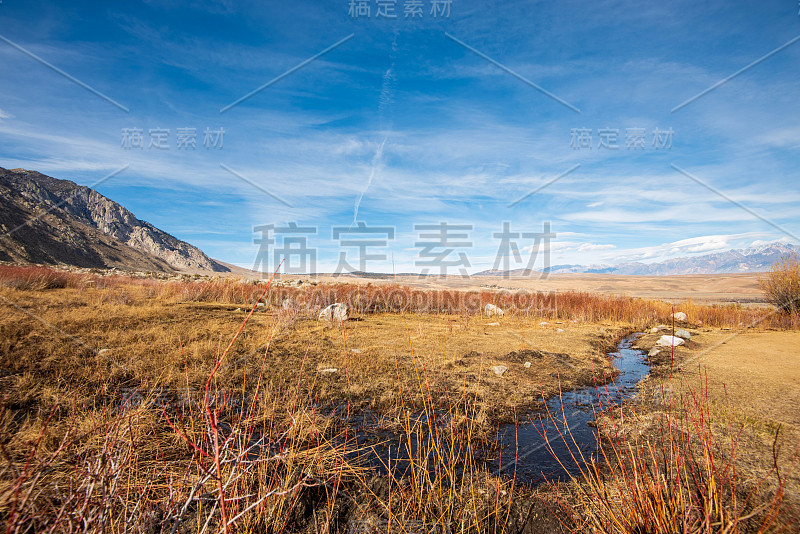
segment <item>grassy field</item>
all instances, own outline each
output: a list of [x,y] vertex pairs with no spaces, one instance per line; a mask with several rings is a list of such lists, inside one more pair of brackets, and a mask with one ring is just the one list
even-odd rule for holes
[[[288,288],[235,280],[180,282],[57,272],[46,269],[2,267],[0,271],[0,410],[2,466],[0,470],[0,516],[10,532],[42,531],[175,532],[347,531],[355,526],[413,532],[447,527],[450,531],[533,532],[567,528],[585,504],[574,493],[581,480],[565,488],[527,488],[493,474],[484,461],[494,453],[497,425],[542,412],[542,400],[568,389],[607,382],[615,373],[606,355],[624,335],[668,322],[674,306],[658,301],[582,293],[447,292],[396,286],[321,284]],[[730,414],[754,436],[738,453],[742,487],[755,486],[770,456],[770,437],[779,424],[792,428],[783,435],[782,464],[792,464],[791,441],[796,434],[797,400],[791,391],[776,404],[769,398],[793,384],[796,320],[767,310],[729,305],[682,304],[697,335],[668,362],[657,356],[648,399],[682,364],[687,384],[699,362],[730,389],[728,411],[713,386],[714,418]],[[402,475],[380,474],[366,467],[357,437],[364,416],[406,447],[397,453],[411,465]],[[761,368],[760,383],[742,377],[758,370],[760,359],[737,359],[739,354],[774,346],[784,347],[770,361],[785,368]],[[335,301],[350,305],[352,319],[342,324],[317,321],[318,310]],[[723,351],[756,335],[766,336],[750,348],[728,354],[705,350],[742,329],[749,332],[720,346]],[[507,310],[500,318],[481,313],[488,302]],[[784,493],[797,496],[797,478],[789,475]],[[651,415],[658,407],[639,403],[642,413]],[[497,365],[508,368],[501,376],[492,371]]]

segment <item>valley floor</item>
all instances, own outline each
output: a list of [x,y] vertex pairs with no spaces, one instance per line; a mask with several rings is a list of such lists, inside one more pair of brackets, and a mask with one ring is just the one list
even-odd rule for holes
[[[0,288],[0,442],[4,466],[0,471],[0,520],[41,528],[56,520],[85,522],[75,510],[99,509],[97,518],[128,517],[135,508],[151,510],[140,517],[143,530],[184,516],[198,528],[206,518],[219,526],[218,508],[203,507],[223,494],[260,496],[255,517],[235,499],[227,506],[243,514],[241,527],[257,531],[282,530],[316,531],[320,523],[344,532],[354,520],[397,518],[426,525],[442,522],[464,531],[544,532],[564,527],[560,522],[569,520],[556,493],[524,487],[494,475],[472,456],[491,457],[498,425],[541,410],[543,400],[568,389],[610,381],[614,371],[606,355],[625,334],[667,321],[670,307],[653,303],[652,314],[633,323],[617,319],[619,302],[572,300],[555,311],[488,317],[480,313],[355,313],[346,323],[325,323],[299,304],[254,306],[260,286],[224,286],[226,298],[200,284],[78,277],[52,288],[36,289],[12,282]],[[780,427],[781,465],[790,466],[800,434],[800,335],[796,330],[740,327],[744,317],[740,309],[706,309],[693,304],[687,308],[707,322],[688,320],[693,339],[667,358],[664,351],[650,359],[654,369],[631,406],[644,414],[657,412],[656,390],[696,387],[698,368],[707,379],[715,417],[729,416],[743,428],[739,458],[743,485],[752,484],[769,465],[775,431]],[[364,470],[350,448],[351,418],[369,413],[375,424],[415,445],[417,475],[395,479]],[[94,475],[107,482],[127,477],[126,487],[103,487],[120,499],[110,504],[80,482],[110,447],[124,456],[113,472],[103,463]],[[266,440],[269,463],[249,468],[253,442]],[[787,476],[787,506],[796,506],[800,485],[796,469]],[[648,350],[662,333],[642,336],[638,345]],[[234,442],[244,448],[239,463],[232,463]],[[433,414],[446,415],[444,427],[432,427]],[[194,499],[193,485],[200,489],[206,501]],[[53,497],[56,486],[75,491]],[[218,434],[230,433],[219,450]],[[214,475],[214,456],[224,458]],[[221,486],[228,473],[232,486]]]

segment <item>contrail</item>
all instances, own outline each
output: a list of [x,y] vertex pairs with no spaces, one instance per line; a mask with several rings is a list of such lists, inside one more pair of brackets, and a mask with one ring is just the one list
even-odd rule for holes
[[359,208],[364,195],[369,188],[374,178],[381,163],[383,151],[385,145],[388,139],[388,136],[383,139],[382,144],[380,144],[372,161],[372,166],[367,184],[358,197],[355,203],[354,210],[354,217],[351,226],[356,224]]
[[[381,128],[389,131],[379,146],[373,158],[369,177],[366,185],[357,198],[354,207],[354,215],[351,227],[356,224],[361,201],[371,185],[380,167],[384,148],[392,129],[392,123],[390,118],[388,128],[385,125],[386,113],[393,101],[394,91],[393,87],[395,78],[393,70],[395,65],[393,60],[391,65],[383,75],[381,91],[378,104],[378,111]],[[396,34],[392,44],[392,57],[396,51],[397,43]]]

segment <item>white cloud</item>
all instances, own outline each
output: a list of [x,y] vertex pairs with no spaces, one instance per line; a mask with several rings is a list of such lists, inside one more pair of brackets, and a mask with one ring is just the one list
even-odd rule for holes
[[0,122],[1,122],[6,119],[10,119],[15,117],[14,116],[6,112],[2,109],[0,109]]
[[612,244],[601,244],[583,243],[576,249],[580,252],[594,251],[603,250],[615,249],[617,247]]

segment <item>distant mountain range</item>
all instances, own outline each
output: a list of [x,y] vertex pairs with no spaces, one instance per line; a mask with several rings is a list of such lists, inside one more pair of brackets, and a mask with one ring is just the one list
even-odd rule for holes
[[62,265],[96,268],[116,268],[128,270],[171,272],[175,271],[190,272],[204,271],[229,272],[228,267],[210,258],[197,248],[135,217],[133,213],[94,190],[69,181],[56,179],[34,171],[0,168],[0,261]]
[[[210,258],[197,248],[139,219],[124,207],[89,188],[24,169],[7,170],[0,167],[0,261],[161,272],[217,272],[246,271]],[[762,272],[786,254],[800,253],[800,246],[776,242],[764,246],[668,260],[656,263],[629,262],[610,265],[555,265],[547,270],[552,273],[595,273],[625,275],[675,275]],[[528,276],[539,273],[519,269],[506,272],[494,270],[480,271],[474,276]],[[388,276],[376,273],[356,273],[361,276],[384,278]]]
[[[624,275],[648,275],[652,276],[675,275],[762,272],[768,270],[771,265],[786,255],[800,252],[800,246],[776,242],[759,247],[733,250],[697,256],[676,258],[656,263],[627,262],[614,265],[558,265],[550,267],[547,271],[554,274],[573,273],[594,273]],[[475,276],[497,276],[501,275],[528,276],[534,273],[523,269],[519,269],[506,272],[495,270],[482,271]]]

